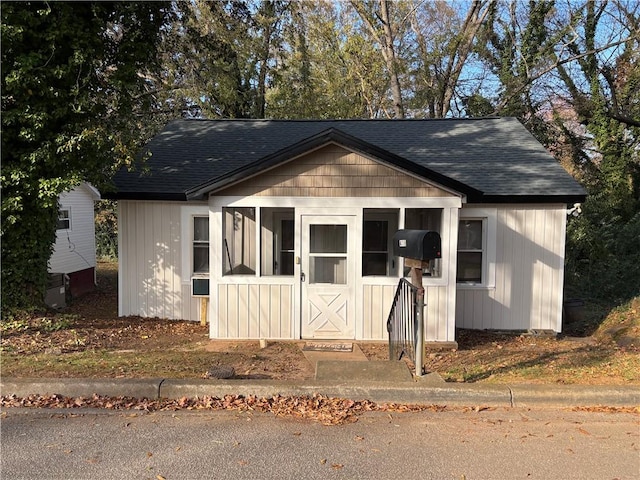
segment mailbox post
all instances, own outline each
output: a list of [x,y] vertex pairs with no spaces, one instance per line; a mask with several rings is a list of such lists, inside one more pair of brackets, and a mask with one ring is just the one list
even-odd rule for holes
[[423,269],[429,267],[429,261],[441,257],[441,238],[437,232],[422,230],[406,230],[398,230],[394,235],[393,240],[394,255],[404,257],[404,265],[411,268],[411,283],[417,288],[415,318],[416,326],[415,337],[415,374],[419,377],[423,375],[424,333],[424,301],[425,291],[423,285]]

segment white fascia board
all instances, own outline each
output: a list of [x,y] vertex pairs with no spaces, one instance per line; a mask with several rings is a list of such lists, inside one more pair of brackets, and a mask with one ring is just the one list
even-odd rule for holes
[[240,207],[305,207],[338,208],[356,207],[365,208],[462,208],[462,197],[272,197],[250,196],[211,196],[209,200],[211,206]]

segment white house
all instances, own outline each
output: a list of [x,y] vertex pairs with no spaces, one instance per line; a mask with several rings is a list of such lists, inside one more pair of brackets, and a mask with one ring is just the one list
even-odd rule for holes
[[477,119],[297,121],[257,120],[183,120],[172,122],[147,145],[151,155],[143,173],[119,172],[115,179],[119,209],[119,314],[209,321],[211,338],[240,339],[387,339],[386,322],[399,279],[408,274],[401,258],[393,256],[392,235],[401,228],[437,231],[442,239],[442,258],[431,262],[422,281],[426,289],[425,340],[435,342],[455,342],[455,328],[516,330],[539,329],[561,330],[566,206],[585,199],[585,192],[517,120],[512,118]]
[[95,289],[96,246],[95,241],[94,202],[100,199],[100,192],[88,183],[84,183],[69,191],[62,193],[59,198],[59,214],[54,251],[49,261],[49,272],[65,274],[69,277],[69,285],[71,296],[77,296]]

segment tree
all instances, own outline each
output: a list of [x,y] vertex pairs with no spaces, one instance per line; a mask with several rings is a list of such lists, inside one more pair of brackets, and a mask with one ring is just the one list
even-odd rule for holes
[[[640,96],[640,42],[637,15],[629,8],[637,10],[638,6],[614,2],[613,7],[607,2],[589,2],[581,8],[570,12],[571,18],[575,19],[581,33],[580,41],[570,43],[570,52],[576,59],[579,68],[570,70],[564,65],[558,65],[559,75],[567,89],[569,102],[589,134],[594,151],[584,159],[581,169],[589,168],[591,174],[585,178],[590,195],[583,208],[583,215],[571,221],[568,227],[568,257],[571,267],[572,280],[595,297],[621,299],[640,294],[640,252],[636,246],[640,235],[640,123],[638,119]],[[611,18],[616,19],[615,35],[622,35],[623,40],[617,48],[608,47],[606,56],[601,54],[602,26]],[[614,41],[610,38],[604,38],[609,45]]]
[[461,6],[442,2],[423,2],[415,0],[409,16],[414,36],[415,60],[411,62],[414,66],[414,85],[415,97],[412,102],[414,109],[423,109],[432,118],[445,118],[451,111],[451,104],[460,88],[464,69],[467,67],[474,50],[481,27],[495,7],[495,1],[479,0],[472,1],[464,14]]
[[[526,4],[513,2],[503,9],[503,2],[495,5],[483,31],[484,45],[478,51],[501,85],[497,97],[489,101],[494,107],[494,114],[517,116],[559,159],[564,166],[586,186],[589,195],[578,216],[569,218],[567,242],[567,280],[583,293],[595,298],[620,299],[640,293],[640,254],[637,248],[637,239],[640,235],[640,187],[638,86],[640,81],[639,58],[638,3],[622,1],[588,1],[580,4],[556,1],[531,1]],[[468,106],[485,108],[486,104],[475,99]]]
[[296,2],[292,11],[293,21],[287,24],[283,32],[283,40],[286,47],[279,51],[267,94],[266,116],[272,118],[374,118],[380,115],[386,104],[386,93],[388,85],[384,71],[384,64],[374,46],[361,35],[354,26],[354,16],[343,9],[337,9],[335,3],[326,1]]
[[145,78],[154,70],[157,43],[163,26],[170,15],[170,4],[158,3],[98,2],[94,3],[46,2],[11,2],[2,5],[2,173],[0,179],[2,187],[2,314],[41,304],[47,280],[47,265],[55,241],[59,194],[86,180],[100,187],[119,166],[132,162],[137,148],[153,131],[157,124],[147,114],[154,101],[153,87]]
[[392,95],[394,118],[405,118],[405,107],[402,94],[402,88],[400,79],[401,63],[398,58],[397,51],[398,47],[397,40],[400,35],[399,28],[403,27],[403,23],[394,20],[391,10],[395,8],[399,9],[403,6],[402,2],[391,2],[387,0],[351,0],[350,5],[355,10],[366,27],[374,43],[378,45],[386,66]]
[[264,118],[266,105],[266,91],[274,75],[272,71],[282,43],[282,30],[290,21],[291,2],[281,0],[270,0],[261,2],[239,1],[214,1],[195,0],[175,2],[176,19],[165,27],[167,33],[164,37],[162,47],[163,68],[161,74],[153,80],[159,87],[163,108],[175,116],[214,118]]

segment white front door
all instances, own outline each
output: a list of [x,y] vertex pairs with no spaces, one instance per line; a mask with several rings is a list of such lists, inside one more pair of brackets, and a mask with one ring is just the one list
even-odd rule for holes
[[355,216],[341,215],[301,215],[301,277],[302,323],[301,330],[302,338],[347,339],[355,339],[355,302],[354,298],[355,288]]

